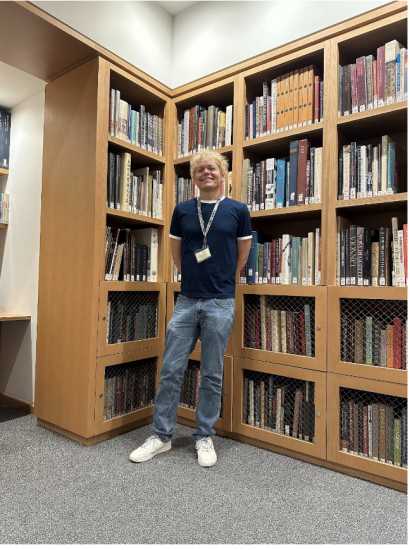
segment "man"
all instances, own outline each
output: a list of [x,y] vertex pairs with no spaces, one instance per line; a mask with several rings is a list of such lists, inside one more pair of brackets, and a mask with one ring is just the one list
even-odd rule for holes
[[201,333],[201,383],[198,393],[196,412],[197,429],[194,433],[199,465],[206,467],[214,466],[217,459],[211,436],[215,434],[213,427],[220,414],[223,371],[223,359],[234,319],[235,276],[246,263],[251,245],[251,229],[250,216],[246,205],[220,195],[220,187],[228,174],[228,161],[216,151],[206,150],[194,155],[191,161],[191,176],[199,191],[200,198],[179,203],[174,210],[170,228],[171,250],[174,261],[182,276],[180,293],[171,319],[167,328],[160,382],[154,408],[153,435],[129,456],[131,461],[140,462],[148,460],[157,454],[170,450],[173,430],[176,423],[181,386],[189,357]]

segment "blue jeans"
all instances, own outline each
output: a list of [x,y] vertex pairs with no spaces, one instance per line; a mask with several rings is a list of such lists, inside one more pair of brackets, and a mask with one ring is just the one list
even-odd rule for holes
[[199,388],[196,412],[197,429],[192,436],[196,440],[216,434],[213,427],[220,414],[223,373],[223,360],[229,336],[232,330],[234,318],[235,303],[233,298],[221,299],[201,299],[184,297],[180,293],[171,319],[167,328],[161,373],[161,378],[155,401],[153,427],[153,433],[165,443],[171,439],[176,422],[182,382],[188,363],[188,358],[194,348],[201,332],[201,384]]

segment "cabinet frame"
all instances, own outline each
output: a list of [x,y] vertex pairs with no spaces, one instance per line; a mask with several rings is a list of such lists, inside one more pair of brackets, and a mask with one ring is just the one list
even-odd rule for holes
[[399,397],[407,398],[407,387],[401,384],[396,384],[360,378],[338,374],[329,373],[327,377],[327,386],[328,402],[333,404],[328,409],[327,436],[327,457],[330,462],[340,464],[358,470],[389,479],[393,481],[405,484],[407,483],[407,469],[384,463],[365,457],[359,456],[344,452],[339,450],[340,442],[340,387],[343,387],[360,390],[391,395]]
[[[327,320],[327,288],[319,286],[283,285],[242,285],[237,285],[236,294],[236,306],[234,330],[234,357],[239,357],[304,368],[319,371],[326,371]],[[311,297],[315,297],[315,316],[314,325],[316,329],[315,336],[315,357],[309,357],[297,355],[280,353],[264,350],[260,350],[244,347],[243,342],[244,312],[244,295],[251,295]]]
[[[101,281],[100,286],[99,316],[98,331],[98,348],[97,355],[99,357],[121,353],[127,353],[133,351],[164,346],[165,338],[165,328],[164,324],[165,318],[166,296],[166,284],[162,283],[109,281]],[[107,320],[108,291],[147,292],[155,291],[159,293],[158,298],[157,328],[158,334],[156,338],[145,339],[115,344],[106,344]]]
[[97,359],[96,376],[96,389],[95,416],[94,435],[98,435],[152,416],[154,409],[154,404],[105,421],[103,421],[105,368],[114,365],[124,365],[129,362],[156,357],[158,358],[156,374],[156,391],[157,393],[159,382],[159,375],[162,365],[163,348],[154,348],[133,352],[101,357]]
[[[322,459],[326,459],[326,373],[278,364],[239,358],[234,358],[234,391],[235,399],[233,405],[233,432],[282,447],[287,448],[293,451]],[[253,370],[259,372],[284,376],[301,380],[307,380],[315,383],[315,443],[306,442],[295,438],[276,433],[260,428],[243,424],[242,420],[243,398],[243,370]]]

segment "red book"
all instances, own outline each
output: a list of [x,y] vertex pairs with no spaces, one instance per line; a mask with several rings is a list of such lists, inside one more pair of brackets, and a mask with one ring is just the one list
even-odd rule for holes
[[382,46],[377,49],[377,89],[378,103],[378,107],[384,106],[385,98],[385,46]]
[[403,224],[403,231],[404,251],[404,255],[405,275],[405,285],[408,286],[408,275],[407,256],[407,245],[408,247],[407,240],[407,224]]
[[272,345],[271,338],[271,323],[270,308],[267,308],[266,313],[266,350],[271,351],[271,343]]
[[290,354],[294,354],[294,341],[293,320],[293,313],[290,311],[286,311],[286,345],[287,353]]
[[367,406],[364,406],[363,409],[363,452],[364,456],[368,456],[368,410]]
[[357,113],[358,111],[358,97],[357,76],[357,65],[352,63],[351,67],[351,71],[350,75],[351,79],[351,95],[352,109],[352,113]]
[[306,343],[305,330],[305,326],[304,313],[300,312],[299,314],[300,326],[301,347],[301,354],[302,356],[306,356]]
[[309,152],[310,144],[307,139],[299,140],[298,156],[297,185],[297,205],[304,205],[305,203],[306,174],[306,164]]
[[395,318],[393,322],[393,367],[397,369],[401,369],[401,337],[402,333],[401,320],[400,318]]
[[250,316],[251,318],[251,312],[249,306],[243,309],[245,309],[245,328],[244,335],[245,333],[244,343],[245,347],[249,347],[250,348],[252,347],[251,342],[252,337],[251,334],[251,322]]
[[367,104],[366,81],[366,66],[365,55],[356,60],[357,70],[357,83],[358,105],[358,112],[364,112],[367,108]]
[[276,272],[275,274],[276,266],[276,239],[273,239],[271,245],[271,265],[270,269],[271,273],[271,284],[276,284]]
[[258,309],[256,310],[255,311],[255,333],[256,345],[255,349],[261,349],[260,346],[260,310]]
[[407,346],[406,339],[407,341],[407,336],[406,331],[407,327],[405,323],[402,327],[402,346],[401,365],[401,369],[406,370],[407,368],[407,349],[406,351]]
[[320,120],[320,84],[321,80],[322,80],[320,76],[315,76],[314,85],[314,123],[318,123]]
[[354,404],[353,400],[349,400],[349,452],[353,452],[354,450],[354,416],[353,411],[354,407],[353,406]]
[[[279,274],[279,278],[281,276],[280,275],[282,267],[282,238],[278,238],[279,246],[279,261],[277,261],[279,270],[278,269]],[[279,280],[279,284],[281,284],[280,281],[280,279]]]

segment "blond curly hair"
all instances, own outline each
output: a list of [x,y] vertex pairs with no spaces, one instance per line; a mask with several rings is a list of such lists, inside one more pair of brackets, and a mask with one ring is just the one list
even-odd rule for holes
[[194,179],[196,172],[197,167],[201,164],[205,162],[211,162],[215,163],[224,178],[226,178],[228,174],[229,168],[228,161],[226,157],[218,152],[214,150],[202,150],[192,156],[190,163],[190,168],[191,178]]

